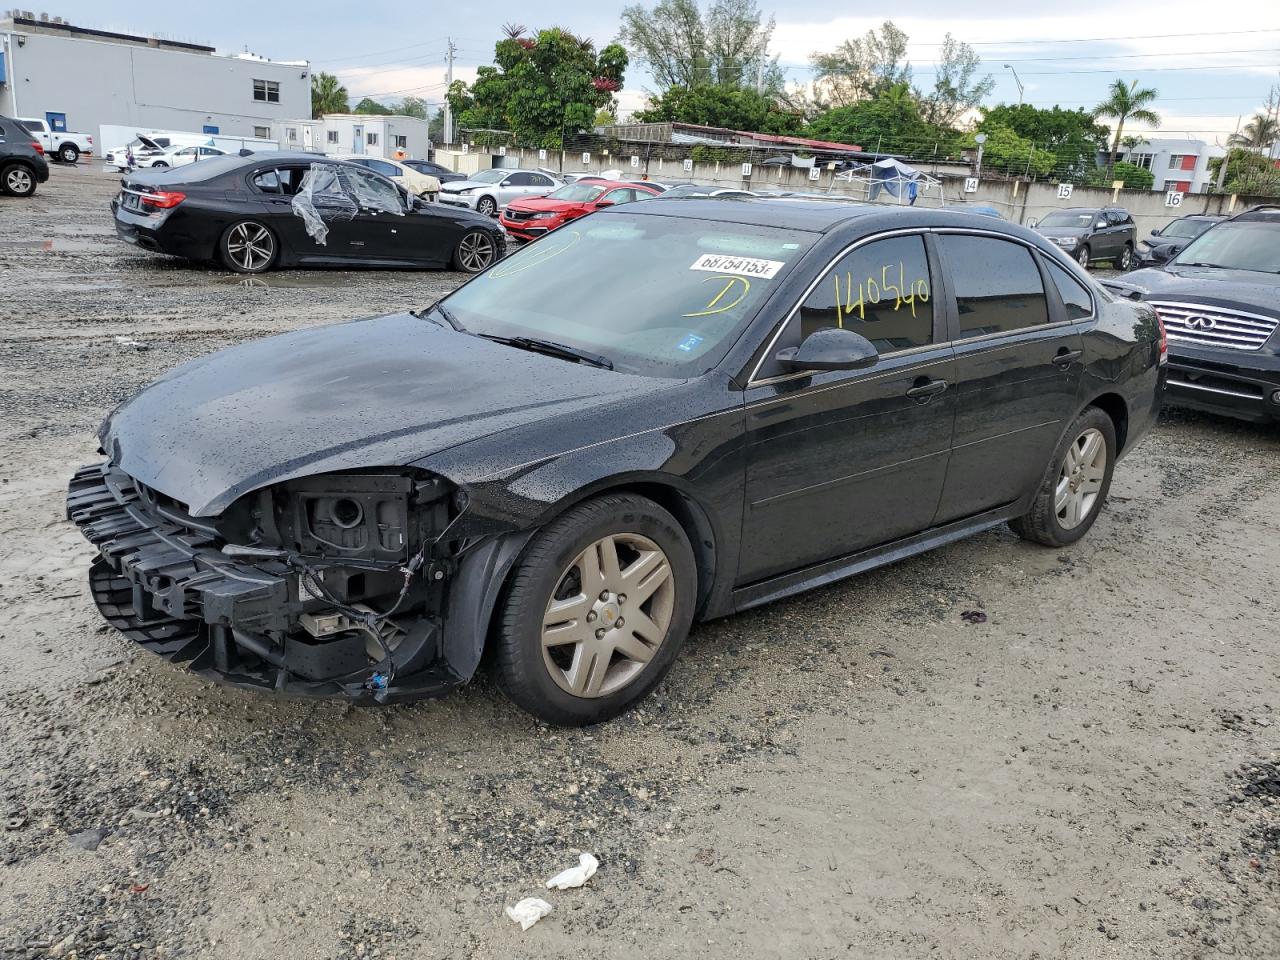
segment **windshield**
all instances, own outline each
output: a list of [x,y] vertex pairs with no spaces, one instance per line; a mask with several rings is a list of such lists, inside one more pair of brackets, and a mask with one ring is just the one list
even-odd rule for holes
[[1096,214],[1092,211],[1071,211],[1064,210],[1052,212],[1039,221],[1039,227],[1060,227],[1089,228],[1094,220]]
[[664,216],[613,213],[597,214],[561,229],[519,250],[449,296],[445,302],[450,313],[469,333],[550,340],[607,357],[617,369],[651,376],[682,377],[698,375],[718,363],[763,301],[819,235],[802,231]]
[[1273,222],[1255,221],[1235,221],[1216,224],[1213,230],[1207,230],[1189,244],[1171,263],[1178,265],[1189,266],[1194,265],[1280,274],[1280,226]]
[[1182,238],[1193,238],[1198,236],[1213,225],[1213,221],[1184,219],[1171,222],[1160,235],[1165,237]]
[[589,202],[594,200],[607,189],[609,185],[585,184],[572,184],[558,189],[547,196],[551,199],[574,202]]
[[469,178],[472,182],[491,183],[497,183],[506,178],[511,171],[499,169],[491,169],[489,170],[481,171]]

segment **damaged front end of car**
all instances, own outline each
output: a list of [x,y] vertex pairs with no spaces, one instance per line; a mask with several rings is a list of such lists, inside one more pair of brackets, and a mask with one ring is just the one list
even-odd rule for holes
[[99,552],[89,571],[92,596],[107,622],[143,647],[202,675],[232,685],[287,694],[346,697],[362,703],[388,703],[441,695],[468,680],[477,663],[484,637],[451,640],[443,624],[459,565],[477,543],[451,534],[466,505],[466,494],[444,479],[409,467],[322,474],[279,482],[244,495],[215,517],[193,516],[182,503],[135,480],[111,462],[82,467],[71,480],[66,513]]

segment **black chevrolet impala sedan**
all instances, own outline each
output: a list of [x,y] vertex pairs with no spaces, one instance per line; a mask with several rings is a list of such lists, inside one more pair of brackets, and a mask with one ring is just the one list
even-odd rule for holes
[[361,166],[312,154],[266,152],[245,157],[225,156],[171,169],[133,171],[122,178],[121,191],[111,204],[118,237],[150,251],[220,264],[235,272],[253,274],[284,267],[359,266],[457,269],[477,273],[504,255],[506,232],[488,218],[468,210],[422,201],[383,176]]
[[1157,414],[1164,385],[1164,333],[1151,306],[1114,299],[1045,239],[1017,226],[944,212],[800,199],[660,199],[597,213],[530,244],[427,308],[257,340],[181,365],[114,410],[99,431],[104,462],[82,468],[70,483],[68,514],[100,552],[89,570],[93,596],[108,622],[150,650],[223,682],[287,694],[339,695],[374,704],[438,695],[470,679],[488,646],[500,684],[517,703],[552,723],[587,724],[615,716],[647,694],[671,666],[693,622],[731,614],[1006,523],[1037,543],[1063,548],[1084,536],[1102,509],[1117,461],[1137,444]]

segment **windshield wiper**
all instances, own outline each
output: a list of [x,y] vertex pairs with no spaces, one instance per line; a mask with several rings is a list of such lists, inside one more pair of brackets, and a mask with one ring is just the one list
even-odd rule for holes
[[448,308],[441,303],[437,302],[426,309],[412,314],[415,316],[425,319],[434,314],[444,320],[446,324],[454,330],[460,332],[467,332],[466,328],[457,319]]
[[614,366],[612,361],[605,356],[568,345],[552,341],[521,336],[513,337],[504,337],[488,334],[477,334],[482,338],[517,348],[584,363],[605,369],[612,370]]
[[1224,268],[1219,264],[1214,264],[1202,262],[1178,262],[1176,266],[1209,268]]

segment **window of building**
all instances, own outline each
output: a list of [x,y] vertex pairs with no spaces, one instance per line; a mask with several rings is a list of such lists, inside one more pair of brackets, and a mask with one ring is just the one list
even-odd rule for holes
[[378,133],[371,132],[366,135],[367,145],[372,146],[378,145]]
[[1193,154],[1170,154],[1169,170],[1194,170],[1197,157]]
[[960,339],[1014,331],[1048,322],[1047,301],[1040,274],[1030,250],[1018,243],[986,237],[943,234],[939,238],[954,284],[960,324]]
[[1191,192],[1191,181],[1181,180],[1167,179],[1163,181],[1162,190],[1166,192],[1172,191],[1176,192],[1187,193]]
[[1129,162],[1134,165],[1148,170],[1152,169],[1154,154],[1148,153],[1137,153],[1129,155]]
[[407,135],[395,135],[395,148],[407,148]]
[[933,342],[933,321],[932,286],[928,260],[923,239],[918,236],[904,236],[875,241],[850,252],[839,260],[801,305],[799,313],[800,333],[798,342],[819,329],[834,327],[851,329],[869,339],[881,353],[888,353],[927,345]]
[[328,144],[333,144],[335,145],[339,143],[339,133],[335,130],[326,131],[326,140]]
[[260,80],[255,79],[253,82],[253,99],[259,102],[280,103],[280,90],[279,83],[274,81]]
[[1050,275],[1066,308],[1067,319],[1074,320],[1086,318],[1092,314],[1092,301],[1085,287],[1062,267],[1045,257]]
[[263,126],[254,126],[254,136],[260,138],[270,138],[270,131],[269,127]]
[[297,142],[297,129],[293,127],[287,127],[285,132],[286,134],[286,142]]

